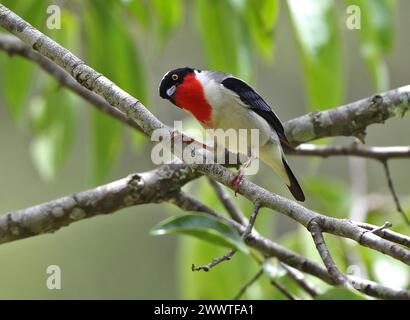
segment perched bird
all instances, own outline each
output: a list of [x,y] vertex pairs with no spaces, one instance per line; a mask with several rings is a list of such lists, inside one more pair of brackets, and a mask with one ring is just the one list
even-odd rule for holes
[[285,182],[295,199],[302,201],[306,200],[304,194],[299,184],[291,170],[286,159],[282,148],[292,148],[287,139],[281,121],[259,94],[242,80],[224,72],[202,70],[186,67],[171,70],[166,73],[160,83],[159,92],[161,97],[170,101],[178,107],[192,113],[205,128],[221,129],[225,130],[232,129],[236,130],[243,129],[259,129],[259,155],[262,160],[273,169],[278,176]]

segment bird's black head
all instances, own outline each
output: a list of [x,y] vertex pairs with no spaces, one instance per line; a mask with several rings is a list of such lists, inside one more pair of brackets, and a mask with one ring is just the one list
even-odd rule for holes
[[159,88],[159,94],[162,98],[167,99],[174,103],[173,97],[179,84],[183,83],[184,79],[186,75],[194,73],[194,69],[187,67],[182,67],[184,68],[179,68],[171,70],[166,73],[161,81]]

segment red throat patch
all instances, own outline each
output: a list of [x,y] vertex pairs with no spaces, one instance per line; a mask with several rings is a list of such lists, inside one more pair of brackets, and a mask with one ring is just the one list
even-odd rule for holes
[[190,112],[195,116],[197,120],[205,124],[209,124],[211,117],[212,109],[205,97],[204,89],[201,84],[196,78],[195,74],[189,74],[184,77],[184,82],[177,86],[176,92],[174,96],[175,103],[180,107]]

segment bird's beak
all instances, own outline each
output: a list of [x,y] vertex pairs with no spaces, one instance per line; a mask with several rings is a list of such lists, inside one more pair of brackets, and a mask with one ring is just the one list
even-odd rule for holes
[[168,90],[167,88],[166,94],[169,96],[167,97],[172,97],[176,90],[176,85],[172,85]]

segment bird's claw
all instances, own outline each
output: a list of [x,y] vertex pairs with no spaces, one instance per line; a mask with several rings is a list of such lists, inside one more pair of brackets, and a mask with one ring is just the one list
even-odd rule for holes
[[237,196],[237,194],[239,191],[239,189],[244,179],[244,171],[242,168],[238,170],[238,172],[234,175],[232,180],[231,183],[234,188],[235,196]]

